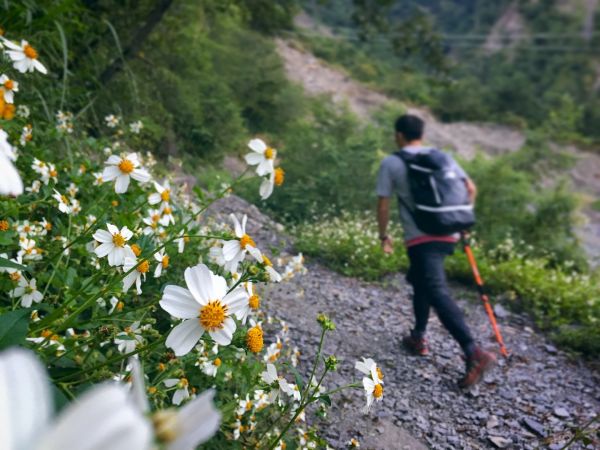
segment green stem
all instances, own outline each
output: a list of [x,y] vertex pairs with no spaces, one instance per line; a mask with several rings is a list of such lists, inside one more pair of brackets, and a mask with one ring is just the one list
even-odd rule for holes
[[304,391],[301,396],[301,403],[308,394],[311,384],[313,378],[317,368],[322,350],[324,339],[326,333],[326,329],[322,328],[320,339],[317,352],[311,373],[311,374],[306,384],[306,387]]

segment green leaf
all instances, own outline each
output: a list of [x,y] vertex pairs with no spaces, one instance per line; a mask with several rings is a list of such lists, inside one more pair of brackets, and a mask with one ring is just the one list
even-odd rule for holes
[[18,345],[24,342],[27,333],[29,321],[29,309],[22,309],[10,312],[0,315],[0,350],[11,346]]
[[4,232],[0,232],[0,245],[9,245],[16,241],[15,240],[16,233],[13,231],[8,231]]
[[12,268],[14,269],[23,270],[27,270],[27,267],[23,265],[14,262],[2,257],[0,257],[0,267]]
[[329,395],[320,395],[319,398],[320,401],[330,407],[331,407],[332,403]]

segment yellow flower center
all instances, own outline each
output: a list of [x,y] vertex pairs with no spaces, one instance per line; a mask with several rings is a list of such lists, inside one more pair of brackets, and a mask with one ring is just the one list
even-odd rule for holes
[[52,229],[52,224],[48,222],[44,224],[44,227],[47,231],[51,231]]
[[202,327],[207,330],[214,331],[223,328],[225,320],[227,317],[227,306],[221,304],[220,300],[216,300],[212,301],[209,301],[207,305],[203,306],[200,311],[200,315],[199,320]]
[[113,200],[112,202],[111,200],[111,204],[113,207],[117,207],[119,204],[119,202],[117,200]]
[[243,249],[247,249],[245,248],[249,245],[253,247],[256,247],[256,245],[252,238],[247,234],[244,234],[240,239],[240,247]]
[[10,279],[15,282],[19,280],[21,278],[21,274],[18,272],[14,272],[9,275],[9,277]]
[[184,388],[188,387],[189,383],[187,379],[185,378],[181,378],[179,382],[179,386],[182,388]]
[[14,104],[5,104],[4,108],[3,109],[2,117],[6,120],[12,120],[14,117],[16,108]]
[[161,363],[158,364],[158,370],[162,372],[162,370],[163,372],[166,368],[165,364],[161,362]]
[[170,197],[170,189],[165,189],[160,195],[162,201],[167,202],[169,201]]
[[14,88],[14,81],[9,79],[4,82],[4,88],[5,88],[10,91]]
[[255,309],[255,310],[259,308],[260,304],[260,297],[257,295],[254,295],[250,296],[248,301],[250,308]]
[[269,258],[265,255],[263,253],[262,257],[263,259],[263,263],[267,266],[272,267],[273,265]]
[[375,384],[374,388],[373,393],[374,398],[378,398],[382,397],[383,393],[383,386],[380,384]]
[[114,234],[112,240],[113,244],[118,247],[124,247],[124,245],[126,241],[124,237],[119,233],[118,232]]
[[[131,246],[131,250],[132,250],[136,257],[140,255],[142,251],[138,244],[132,244]],[[113,239],[114,241],[114,238]]]
[[119,301],[116,306],[115,309],[120,312],[124,307],[124,303],[121,301]]
[[148,392],[148,393],[152,395],[156,393],[157,392],[157,388],[153,386],[151,386],[147,388]]
[[284,183],[285,174],[284,170],[280,168],[276,168],[274,172],[274,183],[276,186],[280,186]]
[[131,173],[134,169],[134,165],[130,160],[126,159],[122,159],[118,166],[119,170],[124,173],[127,174]]
[[246,404],[246,408],[245,406],[246,411],[250,411],[252,409],[253,405],[251,401],[248,401]]
[[163,215],[170,215],[172,213],[172,209],[169,207],[165,207],[163,211]]
[[163,443],[168,443],[177,439],[180,434],[178,416],[178,412],[174,409],[166,409],[164,410],[160,410],[154,413],[151,418],[155,433],[156,438]]
[[41,332],[41,337],[48,338],[52,336],[52,331],[48,329],[46,329]]
[[147,260],[142,262],[137,266],[136,270],[141,273],[147,273],[149,270],[150,266],[148,261]]
[[68,204],[68,199],[65,197],[67,196],[61,195],[61,202],[65,204]]
[[154,222],[158,222],[160,220],[160,216],[159,214],[155,214],[151,216],[151,220]]
[[246,336],[246,343],[247,347],[251,352],[256,353],[260,352],[263,348],[264,344],[263,339],[263,332],[260,327],[256,326],[249,329]]
[[170,260],[169,256],[168,255],[164,255],[166,256],[163,256],[161,264],[162,264],[163,268],[168,268]]
[[30,59],[36,59],[38,58],[38,54],[36,50],[31,46],[29,45],[25,45],[23,49],[24,54]]
[[267,147],[264,152],[264,157],[267,159],[273,159],[274,155],[274,149],[270,147]]
[[6,220],[0,220],[0,231],[7,231],[9,228],[9,222]]
[[384,376],[380,368],[378,367],[377,366],[376,371],[377,373],[379,378],[382,380],[383,380]]
[[221,359],[220,358],[216,358],[213,363],[216,367],[220,367],[222,363]]

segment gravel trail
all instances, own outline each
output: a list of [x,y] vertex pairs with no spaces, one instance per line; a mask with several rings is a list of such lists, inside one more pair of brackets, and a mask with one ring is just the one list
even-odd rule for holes
[[[430,357],[411,357],[400,347],[400,338],[412,326],[412,311],[409,288],[401,275],[390,277],[383,283],[370,283],[344,277],[312,261],[308,266],[308,274],[272,288],[265,295],[272,313],[288,322],[292,339],[304,355],[302,360],[307,366],[317,345],[320,329],[314,318],[320,311],[328,314],[336,322],[337,330],[330,335],[325,347],[327,353],[336,355],[341,361],[338,371],[330,381],[328,389],[360,377],[352,365],[361,357],[372,357],[382,366],[384,373],[384,399],[365,416],[360,411],[364,404],[364,392],[348,391],[334,399],[335,407],[326,420],[320,422],[321,433],[328,437],[335,448],[342,448],[351,437],[359,437],[361,448],[384,449],[413,449],[424,448],[447,449],[512,448],[518,449],[559,448],[567,439],[565,432],[572,426],[583,424],[600,411],[600,375],[581,362],[570,359],[530,326],[527,319],[498,308],[498,318],[506,344],[512,354],[510,361],[502,360],[481,384],[467,392],[457,389],[456,382],[464,368],[460,349],[441,326],[436,316],[431,319],[429,329]],[[453,290],[475,334],[487,348],[496,349],[485,313],[472,294],[454,286]]]

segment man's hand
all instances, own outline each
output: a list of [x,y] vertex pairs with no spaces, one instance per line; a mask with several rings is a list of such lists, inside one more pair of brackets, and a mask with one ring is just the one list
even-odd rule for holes
[[381,243],[382,249],[385,254],[392,254],[394,250],[393,247],[393,242],[391,238],[387,237],[381,241]]

